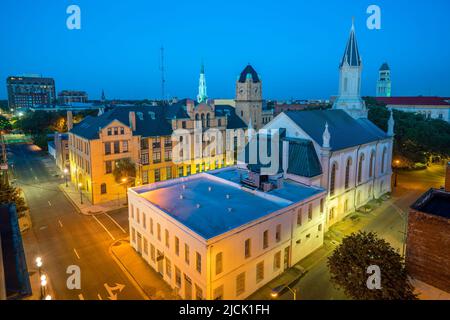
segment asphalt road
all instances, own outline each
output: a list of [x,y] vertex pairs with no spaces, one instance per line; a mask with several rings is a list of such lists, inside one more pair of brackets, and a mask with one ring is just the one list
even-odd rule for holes
[[[113,241],[112,236],[117,239],[126,237],[128,230],[127,214],[121,211],[107,215],[103,214],[95,217],[80,215],[57,186],[65,181],[59,175],[53,160],[46,153],[41,151],[33,145],[24,144],[9,146],[11,152],[8,158],[14,164],[13,173],[15,180],[15,184],[23,189],[31,213],[33,228],[24,234],[24,243],[26,237],[35,238],[38,244],[38,251],[44,262],[44,270],[48,275],[56,299],[68,299],[103,300],[114,299],[114,294],[120,300],[139,299],[143,298],[111,256],[108,250]],[[66,273],[67,266],[78,265],[81,271],[81,290],[68,290],[66,283],[69,274]],[[107,292],[108,287],[113,289],[111,294]]]

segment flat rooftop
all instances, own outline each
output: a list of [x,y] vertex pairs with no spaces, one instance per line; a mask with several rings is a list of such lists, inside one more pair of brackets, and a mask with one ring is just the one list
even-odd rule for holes
[[176,179],[134,188],[131,189],[141,197],[145,199],[205,239],[210,239],[261,218],[297,202],[304,200],[324,190],[298,185],[288,183],[288,188],[267,193],[249,190],[234,182],[232,177],[239,179],[240,174],[246,171],[232,168],[215,171],[213,174],[203,173],[184,178]]
[[435,189],[430,189],[417,200],[411,207],[412,208],[421,212],[442,217],[445,218],[450,219],[450,192],[446,192],[445,190]]

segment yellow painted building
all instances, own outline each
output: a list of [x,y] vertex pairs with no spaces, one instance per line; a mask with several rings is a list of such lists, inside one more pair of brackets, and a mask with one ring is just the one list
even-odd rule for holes
[[[196,156],[192,151],[187,163],[175,163],[173,151],[180,138],[172,134],[180,130],[189,136],[192,142],[207,129],[217,129],[225,138],[227,129],[243,129],[247,126],[235,113],[234,107],[227,105],[215,105],[212,100],[197,102],[184,99],[175,104],[166,106],[118,106],[95,117],[89,116],[69,131],[70,174],[72,183],[81,188],[84,196],[93,204],[123,199],[126,195],[126,189],[132,185],[145,184],[197,173],[203,171],[216,169],[228,165],[234,164],[234,161],[226,161],[225,150],[226,138],[222,139],[224,153],[217,154],[213,153],[209,156]],[[115,164],[119,159],[129,158],[136,165],[136,178],[132,181],[123,182],[116,180],[113,174]],[[208,144],[204,142],[203,147]]]

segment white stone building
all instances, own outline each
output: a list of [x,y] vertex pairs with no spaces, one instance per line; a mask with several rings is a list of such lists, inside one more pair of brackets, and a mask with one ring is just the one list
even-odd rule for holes
[[273,185],[271,190],[266,192],[252,188],[241,182],[251,180],[255,173],[236,168],[228,168],[209,173],[202,173],[184,178],[156,183],[129,189],[129,216],[131,245],[153,269],[160,273],[164,280],[184,299],[244,299],[261,287],[322,245],[325,219],[325,190],[319,187],[309,187],[291,180],[280,179],[281,187]]
[[391,191],[392,157],[394,122],[391,114],[388,133],[384,132],[367,119],[367,109],[360,95],[362,65],[357,45],[354,26],[352,26],[349,39],[340,66],[339,94],[331,110],[297,111],[289,111],[280,114],[263,128],[268,129],[286,129],[286,137],[300,139],[311,140],[321,164],[320,174],[307,176],[297,175],[296,180],[308,185],[319,186],[328,190],[326,205],[327,209],[327,228],[372,199]]
[[391,95],[391,78],[390,69],[387,63],[383,63],[379,70],[379,74],[377,82],[376,95],[378,97],[390,97]]

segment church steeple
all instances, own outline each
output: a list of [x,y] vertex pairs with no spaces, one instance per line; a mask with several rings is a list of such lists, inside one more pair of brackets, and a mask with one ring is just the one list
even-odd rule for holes
[[352,22],[350,33],[345,49],[344,54],[341,60],[339,68],[339,94],[333,106],[333,109],[341,109],[345,111],[355,119],[362,118],[367,118],[367,109],[364,102],[361,97],[361,87],[362,63],[356,39],[354,22]]
[[207,95],[206,78],[205,76],[204,65],[202,61],[201,67],[199,81],[199,89],[197,97],[197,102],[199,103],[208,101],[207,100]]

